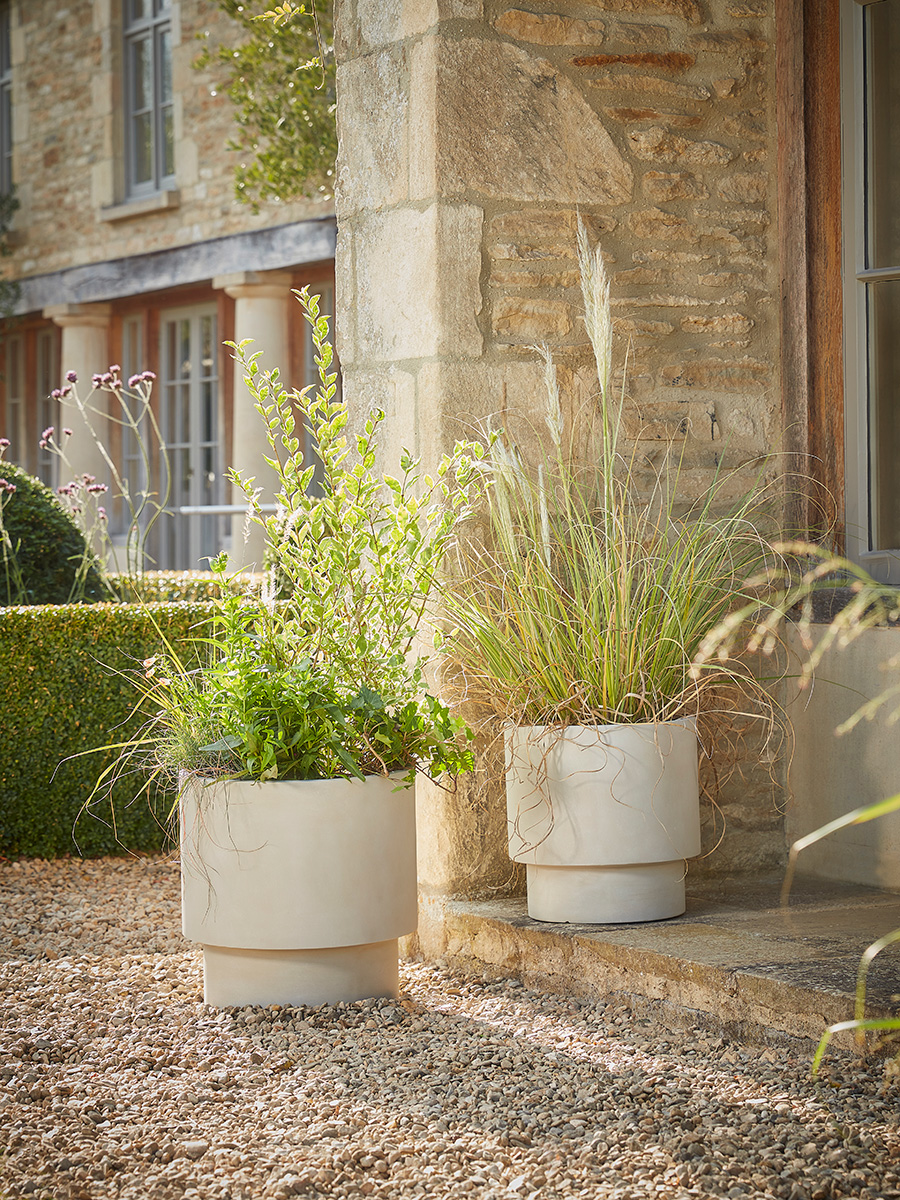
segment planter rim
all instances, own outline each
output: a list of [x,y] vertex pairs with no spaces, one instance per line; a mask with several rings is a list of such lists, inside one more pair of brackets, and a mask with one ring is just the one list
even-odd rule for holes
[[599,733],[623,729],[634,729],[658,727],[677,726],[696,731],[697,717],[691,715],[672,719],[629,722],[621,721],[603,724],[596,723],[572,724],[533,724],[514,722],[504,722],[502,727],[505,732],[511,732],[517,730],[530,730],[556,732],[562,737],[571,730],[588,729]]
[[180,802],[186,790],[195,787],[203,791],[214,791],[219,787],[260,787],[271,797],[278,790],[296,788],[298,784],[310,789],[315,788],[338,790],[350,785],[363,787],[375,780],[395,780],[398,785],[393,791],[411,790],[414,786],[414,780],[408,780],[409,771],[392,772],[387,775],[367,775],[363,779],[339,777],[330,777],[322,779],[281,779],[263,780],[247,778],[219,777],[210,777],[191,772],[181,771],[178,776],[179,780],[178,798]]

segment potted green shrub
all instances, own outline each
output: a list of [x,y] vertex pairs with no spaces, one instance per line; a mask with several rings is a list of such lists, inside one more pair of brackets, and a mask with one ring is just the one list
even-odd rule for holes
[[[150,759],[152,770],[178,778],[184,933],[204,947],[205,1000],[216,1005],[330,1002],[397,993],[397,938],[414,930],[417,920],[414,773],[420,769],[436,775],[470,766],[469,730],[428,688],[415,644],[432,580],[481,480],[472,463],[482,448],[461,442],[430,478],[404,450],[397,478],[376,470],[378,427],[385,414],[372,412],[352,447],[348,442],[346,408],[336,397],[326,319],[304,289],[301,297],[317,349],[321,386],[287,393],[275,372],[265,372],[244,344],[234,348],[268,432],[270,466],[278,478],[277,513],[264,513],[252,479],[240,479],[252,516],[265,530],[269,571],[266,585],[222,588],[210,628],[185,649],[163,644],[139,681],[149,719],[139,740],[121,749],[117,770]],[[212,567],[224,584],[227,567],[222,556]],[[315,453],[304,459],[304,426]]]
[[507,433],[494,440],[483,465],[490,484],[488,530],[481,543],[470,543],[443,597],[455,624],[445,643],[470,698],[504,723],[510,856],[527,865],[529,914],[547,921],[623,922],[671,917],[685,911],[685,859],[700,852],[698,730],[733,703],[735,689],[771,720],[769,700],[742,660],[694,662],[704,636],[748,595],[748,582],[771,556],[759,529],[767,490],[761,484],[735,502],[728,499],[736,480],[721,471],[701,500],[686,505],[679,493],[680,461],[661,471],[651,469],[625,437],[625,384],[613,395],[609,287],[600,250],[590,247],[583,227],[579,228],[579,255],[586,322],[600,383],[596,411],[589,417],[591,454],[579,459],[573,448],[584,441],[564,425],[555,365],[544,348],[548,428],[536,470],[524,463]]

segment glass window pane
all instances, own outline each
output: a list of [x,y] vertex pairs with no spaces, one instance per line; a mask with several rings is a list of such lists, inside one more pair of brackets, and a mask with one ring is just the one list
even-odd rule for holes
[[151,113],[144,113],[134,119],[132,127],[134,144],[133,150],[134,156],[133,161],[134,183],[145,183],[152,180],[152,136]]
[[129,22],[135,22],[143,20],[151,16],[152,6],[152,0],[129,0],[128,11],[128,15]]
[[3,75],[7,75],[11,69],[10,40],[10,11],[9,4],[5,4],[0,12],[0,71]]
[[900,461],[900,301],[900,281],[887,281],[869,286],[870,333],[870,430],[872,465],[872,513],[873,549],[900,549],[900,488],[896,485]]
[[211,382],[204,382],[202,386],[202,435],[204,442],[209,443],[213,442],[215,438],[215,420],[213,387]]
[[204,377],[211,377],[214,373],[214,363],[213,359],[215,317],[208,316],[201,318],[201,372]]
[[174,175],[174,147],[173,114],[171,107],[167,107],[162,113],[162,153],[163,157],[162,168],[162,174],[164,178]]
[[132,108],[135,113],[149,109],[153,102],[152,59],[152,44],[149,37],[144,37],[131,42],[132,92]]
[[176,322],[167,322],[166,327],[166,354],[165,377],[168,382],[172,382],[177,378],[176,361]]
[[160,92],[159,103],[165,104],[171,101],[172,95],[171,39],[169,28],[164,28],[160,32],[158,44],[160,79]]
[[191,440],[190,384],[183,384],[179,390],[179,423],[176,436],[181,444],[189,445]]
[[867,264],[872,267],[900,266],[900,71],[896,68],[900,59],[900,4],[893,2],[873,4],[866,8],[868,71],[869,181],[872,216]]

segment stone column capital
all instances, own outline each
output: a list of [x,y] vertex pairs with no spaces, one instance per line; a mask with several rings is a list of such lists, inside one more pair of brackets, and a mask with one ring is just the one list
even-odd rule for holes
[[111,305],[104,303],[82,304],[66,303],[44,307],[43,316],[52,320],[61,328],[67,328],[80,326],[106,329],[111,321],[112,310]]
[[234,299],[261,299],[270,298],[275,299],[288,298],[292,281],[290,273],[273,271],[245,271],[213,277],[213,287],[225,291],[228,296]]

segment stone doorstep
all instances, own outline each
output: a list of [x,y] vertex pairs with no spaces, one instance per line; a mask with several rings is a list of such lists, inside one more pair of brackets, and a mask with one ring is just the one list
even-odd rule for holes
[[[420,895],[419,930],[403,944],[407,956],[487,978],[516,977],[532,988],[587,997],[609,996],[625,999],[637,1010],[662,1009],[674,1024],[715,1029],[738,1041],[771,1043],[798,1037],[817,1042],[827,1025],[852,1018],[859,956],[872,941],[900,925],[900,895],[851,884],[801,878],[795,883],[788,908],[780,905],[781,876],[768,875],[688,882],[688,911],[681,918],[636,925],[601,926],[549,924],[529,919],[524,897],[471,900]],[[900,948],[889,947],[874,959],[869,972],[867,1016],[891,1015],[900,1011]],[[853,1042],[847,1034],[841,1044],[848,1048]]]

